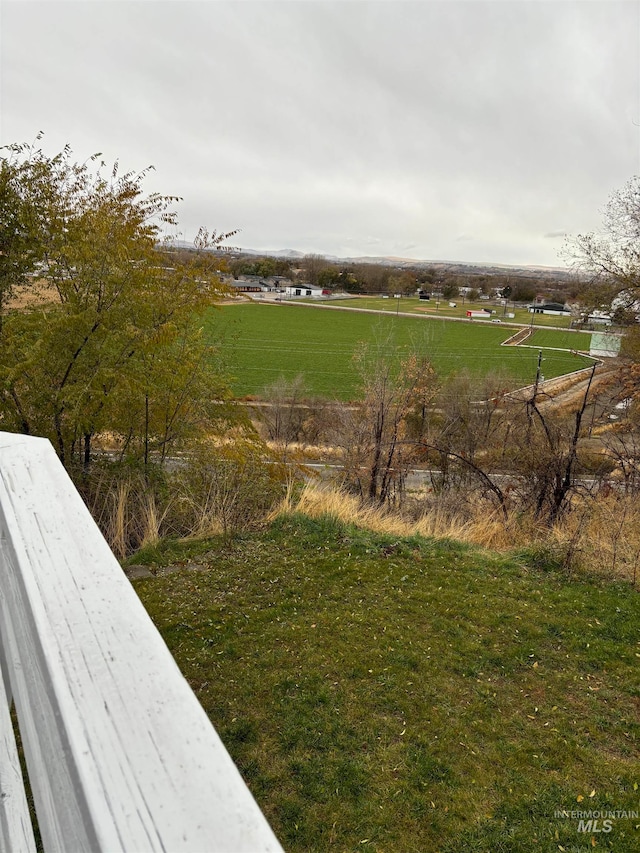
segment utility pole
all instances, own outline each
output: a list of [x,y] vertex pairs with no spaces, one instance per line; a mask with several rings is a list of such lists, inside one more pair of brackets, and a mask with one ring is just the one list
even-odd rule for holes
[[539,350],[536,375],[531,398],[527,403],[527,412],[529,424],[529,428],[531,427],[532,415],[534,409],[535,409],[537,401],[538,390],[541,374],[542,350]]
[[540,379],[541,372],[542,352],[543,351],[539,350],[536,377],[534,389],[534,401],[537,394],[538,387]]

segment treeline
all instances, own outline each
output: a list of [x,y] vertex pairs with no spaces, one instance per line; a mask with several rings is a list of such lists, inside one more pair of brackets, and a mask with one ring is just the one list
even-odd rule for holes
[[562,279],[550,280],[548,276],[525,276],[513,273],[466,273],[437,266],[426,267],[422,265],[398,267],[388,264],[362,262],[346,263],[329,260],[320,255],[308,255],[298,260],[293,260],[263,256],[236,256],[227,260],[227,268],[235,276],[254,276],[265,279],[275,276],[353,294],[400,293],[404,295],[414,294],[418,290],[441,294],[444,298],[453,298],[459,295],[461,288],[471,289],[470,298],[475,299],[481,294],[493,296],[497,289],[509,300],[517,302],[531,302],[539,294],[552,301],[564,302],[569,298],[576,298],[583,286],[577,281],[572,282]]

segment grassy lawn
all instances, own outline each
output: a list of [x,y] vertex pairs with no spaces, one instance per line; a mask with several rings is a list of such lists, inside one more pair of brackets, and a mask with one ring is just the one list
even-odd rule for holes
[[590,344],[590,333],[577,333],[568,331],[564,332],[556,330],[534,330],[533,334],[525,343],[535,346],[546,347],[558,347],[568,349],[580,349]]
[[640,597],[628,586],[601,579],[566,576],[541,554],[501,557],[447,541],[391,539],[324,521],[290,515],[267,530],[224,546],[213,541],[181,546],[170,557],[185,570],[135,582],[136,589],[287,851],[369,850],[399,853],[591,850],[640,851],[640,819],[616,819],[609,834],[578,831],[578,819],[556,817],[557,810],[639,810],[638,685]]
[[[484,300],[473,302],[457,297],[451,300],[441,299],[420,300],[417,296],[403,297],[399,300],[393,297],[388,298],[373,296],[359,296],[340,300],[331,300],[331,304],[335,304],[350,307],[369,308],[393,313],[397,311],[414,313],[430,316],[441,316],[449,318],[465,318],[467,310],[486,310],[495,312],[492,316],[506,323],[529,326],[531,322],[531,315],[525,308],[508,305],[506,309],[501,305],[496,305],[493,300]],[[545,326],[569,328],[571,317],[552,316],[536,314],[533,321],[534,326]],[[514,318],[510,319],[506,317],[507,312],[515,314]],[[456,304],[455,308],[450,307],[450,301]]]
[[[245,304],[210,310],[205,316],[206,332],[211,340],[223,339],[236,396],[260,395],[265,387],[282,375],[290,379],[302,372],[310,393],[345,400],[358,398],[358,379],[352,361],[354,351],[361,341],[387,341],[389,356],[398,358],[415,348],[428,355],[440,375],[445,376],[466,369],[480,376],[494,370],[502,370],[511,377],[515,386],[528,384],[535,379],[537,354],[533,349],[499,346],[515,331],[507,326],[431,320],[390,315],[316,309],[300,306]],[[591,360],[569,354],[556,353],[545,356],[545,377],[550,378],[587,366]],[[590,335],[548,330],[547,335],[571,338],[571,347],[589,348]]]

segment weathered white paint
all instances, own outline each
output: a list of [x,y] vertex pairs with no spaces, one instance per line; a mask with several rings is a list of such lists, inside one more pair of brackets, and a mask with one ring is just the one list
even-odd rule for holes
[[[3,666],[3,671],[0,675],[0,851],[24,851],[24,853],[35,853],[36,847],[23,783],[23,779],[10,714],[10,699],[4,675],[6,671]],[[2,664],[2,649],[0,649],[0,664]]]
[[[280,846],[225,749],[46,439],[0,433],[0,648],[4,654],[10,694],[14,697],[40,828],[46,853],[83,851],[159,851],[196,853],[278,851]],[[24,804],[14,809],[5,805],[15,795],[17,759],[7,712],[8,698],[0,693],[0,791],[9,793],[0,808],[0,849],[25,852],[31,849],[19,834],[24,818]]]

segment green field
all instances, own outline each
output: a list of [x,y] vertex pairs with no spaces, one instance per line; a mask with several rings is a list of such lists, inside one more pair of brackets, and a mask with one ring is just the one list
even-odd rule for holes
[[[391,357],[399,358],[414,350],[429,357],[440,377],[467,370],[479,376],[494,371],[503,371],[511,377],[515,386],[534,382],[538,352],[532,348],[500,347],[501,343],[513,334],[514,329],[497,325],[405,317],[388,314],[364,313],[286,305],[246,304],[211,309],[205,316],[205,331],[211,341],[222,341],[234,393],[239,397],[261,394],[266,386],[283,376],[290,379],[301,373],[310,394],[346,400],[358,398],[358,378],[351,358],[360,342],[381,342]],[[549,379],[587,366],[592,362],[584,357],[548,351],[544,356],[543,373]],[[590,334],[547,330],[545,334],[557,342],[543,345],[589,349]]]
[[638,810],[638,631],[640,598],[629,585],[577,575],[569,577],[543,548],[506,557],[447,541],[381,536],[322,520],[288,517],[259,534],[245,535],[229,545],[214,541],[175,545],[175,573],[136,581],[135,588],[288,853],[362,850],[386,853],[548,853],[593,850],[640,853],[639,819],[616,819],[604,836],[580,831],[577,819],[557,817],[562,810]]
[[[451,300],[441,299],[420,300],[417,296],[404,296],[400,299],[377,296],[360,296],[331,300],[331,304],[363,308],[370,308],[391,313],[402,312],[414,313],[425,316],[439,316],[453,318],[464,318],[468,309],[494,311],[493,317],[506,323],[529,327],[533,320],[533,326],[569,328],[572,317],[551,316],[539,314],[532,315],[523,307],[510,305],[506,308],[492,300],[485,300],[473,302],[457,297]],[[505,316],[507,312],[516,314],[514,318],[509,319]],[[450,307],[450,301],[456,304],[455,308]]]
[[540,347],[557,347],[567,349],[589,349],[591,333],[576,333],[568,331],[550,330],[534,330],[533,334],[525,343],[529,345]]

